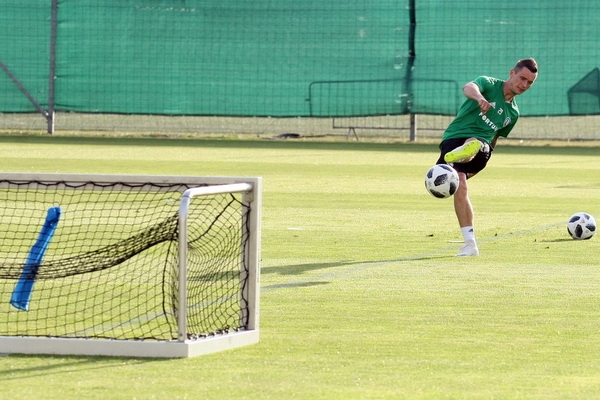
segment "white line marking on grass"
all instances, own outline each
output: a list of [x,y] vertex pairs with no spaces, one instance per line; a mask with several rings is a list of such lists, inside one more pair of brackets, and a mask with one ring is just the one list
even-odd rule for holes
[[[394,263],[424,259],[458,250],[453,246],[449,246],[429,252],[411,255],[395,259],[369,262],[358,262],[350,267],[335,271],[318,275],[295,280],[289,282],[270,285],[265,286],[261,288],[261,293],[269,293],[281,289],[313,284],[317,284],[322,281],[360,272],[369,269]],[[478,239],[478,243],[490,243],[517,236],[521,236],[536,232],[558,227],[566,224],[566,222],[560,222],[508,233],[496,236]]]
[[261,288],[261,293],[266,293],[285,288],[302,286],[309,284],[316,284],[324,280],[333,279],[363,271],[369,269],[393,263],[400,262],[422,259],[449,252],[451,248],[445,248],[438,250],[409,256],[396,259],[368,262],[358,262],[352,266],[336,271],[291,281],[291,282],[269,285],[265,286]]

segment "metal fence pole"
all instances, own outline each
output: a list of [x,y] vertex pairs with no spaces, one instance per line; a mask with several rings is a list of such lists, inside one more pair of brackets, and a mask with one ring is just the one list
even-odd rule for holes
[[54,134],[55,110],[55,90],[56,68],[56,51],[57,29],[58,0],[52,0],[51,11],[50,53],[49,56],[49,75],[48,98],[48,109],[46,114],[47,124],[47,130],[49,134]]

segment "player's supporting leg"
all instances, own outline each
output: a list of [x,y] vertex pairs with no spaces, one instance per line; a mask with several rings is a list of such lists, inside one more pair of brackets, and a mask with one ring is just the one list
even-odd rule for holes
[[448,163],[465,163],[471,161],[483,147],[483,143],[475,138],[471,138],[466,140],[464,144],[449,152],[444,156],[444,161]]
[[454,196],[454,207],[459,224],[465,243],[456,256],[479,256],[479,251],[475,240],[474,223],[474,214],[472,204],[468,195],[468,187],[466,174],[462,172],[459,172],[459,186]]

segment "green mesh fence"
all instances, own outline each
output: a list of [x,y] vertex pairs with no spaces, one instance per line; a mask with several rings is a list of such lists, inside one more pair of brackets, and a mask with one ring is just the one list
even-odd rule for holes
[[47,106],[49,82],[50,18],[51,9],[49,1],[33,0],[25,2],[17,0],[9,0],[2,3],[2,12],[0,12],[0,61],[7,71],[0,70],[0,111],[8,112],[19,111],[35,111],[36,109],[15,83],[9,77],[8,72],[14,75],[18,80],[38,101]]
[[[523,115],[565,115],[570,113],[581,114],[576,110],[569,110],[568,93],[571,87],[592,70],[600,66],[600,48],[597,44],[600,37],[598,26],[600,19],[600,2],[593,0],[577,0],[569,2],[557,0],[532,0],[525,3],[465,0],[457,1],[417,1],[418,31],[416,38],[417,55],[414,75],[415,79],[441,78],[455,81],[461,85],[479,75],[488,75],[500,78],[507,77],[510,69],[518,58],[533,57],[538,61],[540,69],[538,80],[531,89],[519,101]],[[430,112],[427,105],[436,94],[423,92],[415,95],[415,112]],[[599,92],[597,86],[590,99],[598,103]]]
[[600,114],[597,69],[600,65],[600,29],[600,5],[599,1],[530,0],[525,3],[465,0],[343,1],[297,0],[293,1],[251,0],[212,1],[188,0],[61,0],[57,2],[55,79],[50,81],[52,0],[4,1],[0,21],[0,112],[32,112],[37,110],[19,85],[45,109],[53,105],[56,110],[91,113],[246,116],[354,116],[416,113],[454,115],[462,99],[460,86],[481,74],[505,78],[518,58],[535,57],[540,64],[540,76],[532,89],[520,100],[523,116]]

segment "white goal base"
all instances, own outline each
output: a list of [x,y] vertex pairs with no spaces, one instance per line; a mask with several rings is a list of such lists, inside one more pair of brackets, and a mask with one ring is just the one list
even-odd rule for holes
[[63,338],[17,337],[0,336],[0,353],[19,354],[74,355],[105,356],[141,357],[156,358],[182,358],[193,357],[211,353],[258,343],[259,339],[259,330],[254,330],[237,332],[195,340],[187,340],[182,342],[174,341],[147,341]]

